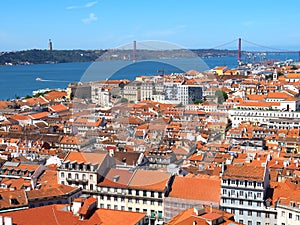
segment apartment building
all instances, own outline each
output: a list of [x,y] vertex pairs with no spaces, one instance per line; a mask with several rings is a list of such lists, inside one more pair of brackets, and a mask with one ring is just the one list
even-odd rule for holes
[[222,209],[230,213],[234,214],[235,221],[243,224],[252,225],[274,225],[278,223],[276,218],[277,214],[275,208],[271,206],[271,201],[268,199],[267,192],[269,185],[269,172],[266,166],[267,165],[259,166],[231,165],[223,165],[223,169],[221,181],[221,199],[220,204]]
[[83,152],[69,152],[63,161],[61,167],[58,168],[58,184],[64,184],[69,185],[75,187],[81,187],[85,191],[92,191],[96,190],[97,185],[100,180],[104,177],[111,167],[115,167],[115,163],[112,157],[111,157],[106,153],[98,153],[91,152],[93,153]]
[[169,192],[174,177],[171,175],[164,172],[157,171],[143,170],[127,171],[129,170],[116,169],[112,168],[104,179],[97,185],[98,187],[94,193],[97,197],[98,201],[98,207],[103,208],[146,213],[150,218],[152,224],[156,221],[162,221],[164,214],[164,208],[163,204],[164,198]]
[[286,128],[300,128],[300,112],[282,111],[269,110],[249,109],[242,109],[236,108],[238,109],[231,110],[227,113],[229,113],[229,118],[231,119],[232,123],[232,127],[238,127],[239,124],[243,121],[248,121],[261,124],[267,126],[267,128],[279,128],[277,129]]

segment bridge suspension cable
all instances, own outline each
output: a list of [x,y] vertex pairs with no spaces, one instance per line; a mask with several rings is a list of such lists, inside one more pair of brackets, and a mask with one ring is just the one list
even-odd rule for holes
[[299,52],[297,51],[288,50],[276,48],[263,45],[243,39],[243,42],[245,42],[252,45],[265,49],[267,49],[271,50],[275,52],[279,52],[290,53]]
[[234,39],[234,40],[228,42],[215,46],[209,49],[216,49],[229,45],[233,43],[235,43],[239,40],[238,39]]

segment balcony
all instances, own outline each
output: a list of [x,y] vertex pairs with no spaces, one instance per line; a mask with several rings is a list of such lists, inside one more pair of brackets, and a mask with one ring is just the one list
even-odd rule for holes
[[88,180],[86,179],[70,178],[68,178],[66,179],[68,183],[74,183],[83,184],[87,184],[88,182]]

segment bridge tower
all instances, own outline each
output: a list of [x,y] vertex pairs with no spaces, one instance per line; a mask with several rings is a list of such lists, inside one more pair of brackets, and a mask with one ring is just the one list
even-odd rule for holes
[[238,63],[240,66],[241,62],[241,38],[239,38],[238,41]]
[[133,44],[133,61],[135,64],[136,60],[136,42],[134,39]]

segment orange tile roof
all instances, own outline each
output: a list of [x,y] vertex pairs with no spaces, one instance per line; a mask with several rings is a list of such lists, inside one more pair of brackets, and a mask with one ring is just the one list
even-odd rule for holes
[[44,95],[44,98],[48,100],[48,101],[57,100],[55,99],[60,99],[67,96],[67,92],[63,91],[52,91]]
[[68,109],[65,105],[61,104],[56,104],[58,105],[53,105],[49,107],[49,111],[58,112],[69,110]]
[[39,112],[41,113],[36,113],[28,115],[29,118],[34,119],[41,119],[47,117],[49,113],[47,112]]
[[[152,190],[163,191],[170,176],[170,175],[164,172],[147,170],[137,170],[133,176],[130,182],[129,187],[135,189]],[[147,178],[147,179],[144,178],[148,177]]]
[[64,161],[68,161],[72,162],[76,161],[77,162],[89,163],[96,164],[101,164],[102,162],[105,158],[107,154],[105,153],[94,153],[76,152],[69,152],[69,153],[66,157]]
[[79,188],[60,184],[55,187],[49,188],[43,188],[35,190],[28,191],[27,194],[29,200],[39,199],[44,198],[51,197],[62,196],[67,195],[75,191],[79,190]]
[[171,197],[184,199],[188,199],[204,201],[211,202],[218,205],[220,201],[220,179],[217,177],[202,178],[194,177],[184,177],[176,176],[172,185],[172,189],[169,195]]
[[[4,190],[6,191],[1,191],[0,194],[1,198],[0,199],[0,206],[1,210],[12,208],[24,207],[28,205],[27,196],[26,198],[26,193],[24,190],[20,190],[8,191]],[[11,203],[11,199],[16,199],[15,204],[13,204]]]
[[136,224],[146,216],[146,213],[129,212],[116,210],[104,209],[97,209],[92,216],[88,219],[84,220],[80,220],[78,216],[74,216],[72,212],[61,209],[67,205],[60,204],[62,205],[52,205],[28,209],[5,213],[1,214],[1,216],[7,216],[12,218],[14,224],[31,225],[41,225],[41,214],[42,216],[42,225],[54,225],[52,224],[68,225],[74,224],[75,225],[90,225],[94,224],[109,225],[117,225],[115,224],[129,225]]
[[259,181],[263,181],[264,179],[265,168],[264,167],[256,166],[248,166],[230,165],[226,165],[226,168],[222,177],[225,178],[241,180],[248,180]]

